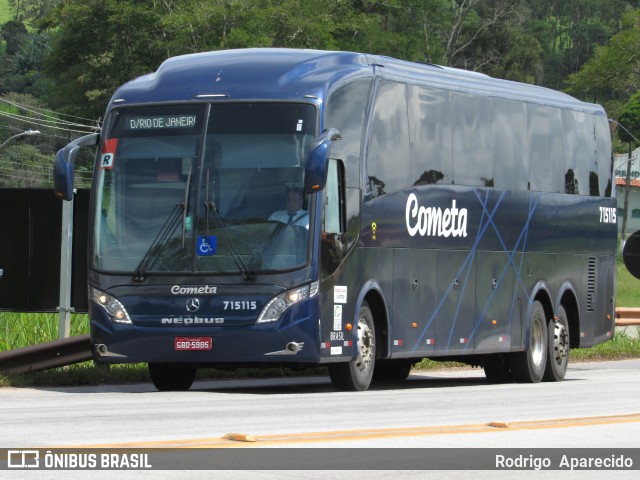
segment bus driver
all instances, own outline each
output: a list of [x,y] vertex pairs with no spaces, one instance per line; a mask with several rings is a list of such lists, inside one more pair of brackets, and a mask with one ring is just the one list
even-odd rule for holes
[[304,227],[307,229],[309,228],[309,212],[303,209],[302,210],[303,200],[302,189],[292,188],[287,191],[286,204],[286,209],[275,211],[267,220],[277,221],[282,223]]

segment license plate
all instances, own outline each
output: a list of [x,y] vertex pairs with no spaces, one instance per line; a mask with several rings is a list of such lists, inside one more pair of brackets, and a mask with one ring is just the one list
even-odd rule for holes
[[176,337],[174,343],[174,347],[176,351],[203,351],[212,349],[212,337]]

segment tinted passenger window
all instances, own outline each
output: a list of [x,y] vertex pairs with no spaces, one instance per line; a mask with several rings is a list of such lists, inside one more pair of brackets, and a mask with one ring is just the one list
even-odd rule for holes
[[594,165],[596,148],[594,133],[593,116],[574,111],[564,110],[562,113],[564,138],[565,176],[565,184],[564,193],[585,195],[589,195],[589,165]]
[[529,149],[530,171],[530,189],[535,191],[552,192],[565,192],[564,153],[562,135],[563,129],[561,112],[558,108],[536,105],[527,105],[528,117]]
[[494,185],[499,188],[510,188],[526,190],[528,186],[529,168],[526,108],[521,102],[499,99],[492,99],[492,115],[491,130],[494,162],[493,171]]
[[599,195],[611,196],[612,190],[612,179],[613,161],[611,147],[611,136],[608,122],[605,116],[594,116],[596,147],[596,170],[598,174]]
[[490,107],[488,98],[454,92],[451,96],[451,114],[454,169],[454,180],[456,184],[476,186],[494,186],[491,152]]
[[342,136],[342,140],[332,143],[332,156],[343,160],[345,165],[347,186],[359,188],[360,154],[362,134],[370,95],[371,80],[362,80],[344,86],[331,94],[326,109],[326,120],[323,128],[337,128]]
[[451,183],[453,179],[453,168],[450,107],[448,91],[415,86],[408,86],[409,102],[409,130],[411,146],[411,179],[413,185],[420,185],[442,183]]
[[406,187],[413,183],[411,181],[408,124],[407,111],[406,86],[402,84],[382,81],[379,85],[374,108],[367,162],[367,172],[371,197],[383,195]]

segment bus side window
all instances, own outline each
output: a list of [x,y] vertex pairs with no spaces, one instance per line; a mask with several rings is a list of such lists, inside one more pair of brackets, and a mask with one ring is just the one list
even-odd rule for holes
[[491,153],[490,113],[489,99],[482,96],[459,92],[450,94],[451,121],[452,131],[452,145],[454,169],[454,180],[455,184],[471,186],[494,187],[493,163]]
[[327,182],[324,192],[324,205],[322,221],[321,246],[321,256],[322,274],[329,275],[334,272],[344,257],[346,250],[345,225],[344,172],[344,165],[338,160],[330,158],[328,168]]
[[511,188],[519,190],[527,190],[530,176],[529,171],[530,166],[529,158],[526,108],[522,103],[517,101],[494,98],[491,102],[492,111],[490,127],[491,131],[494,186],[498,188]]
[[594,135],[593,116],[585,113],[571,110],[562,110],[563,131],[565,186],[564,193],[578,195],[589,195],[589,172],[597,162],[596,155],[596,147]]
[[379,85],[375,100],[366,164],[368,182],[365,186],[365,196],[370,199],[394,192],[410,186],[414,183],[411,179],[409,129],[406,84],[382,80]]
[[529,157],[530,167],[530,189],[534,191],[557,193],[565,193],[566,174],[564,156],[562,113],[560,108],[529,104],[527,108]]

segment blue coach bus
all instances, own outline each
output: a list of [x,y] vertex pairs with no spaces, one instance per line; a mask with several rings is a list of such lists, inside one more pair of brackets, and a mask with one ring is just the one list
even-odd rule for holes
[[297,368],[326,364],[336,389],[366,390],[373,381],[402,381],[419,359],[455,360],[483,367],[489,382],[563,380],[571,348],[588,347],[613,337],[616,254],[616,214],[609,126],[603,108],[548,89],[496,79],[476,73],[358,53],[281,49],[246,49],[193,54],[167,59],[156,72],[122,85],[110,100],[101,133],[77,139],[58,153],[55,164],[56,195],[69,201],[73,194],[73,160],[80,147],[97,146],[90,215],[88,282],[91,338],[97,363],[146,362],[158,390],[187,390],[200,367],[278,366]]

